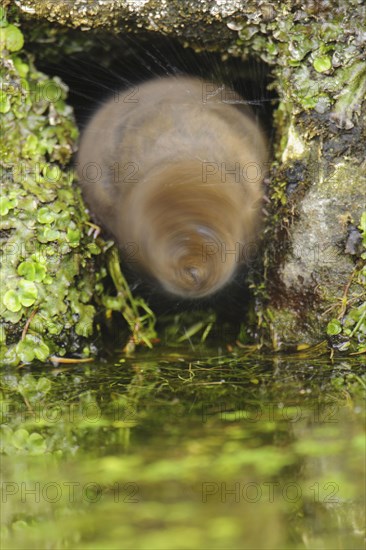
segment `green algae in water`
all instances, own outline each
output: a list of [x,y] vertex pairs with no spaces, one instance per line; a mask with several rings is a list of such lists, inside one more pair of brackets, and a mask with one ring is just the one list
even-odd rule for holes
[[267,548],[276,549],[327,548],[362,548],[364,496],[361,481],[364,475],[364,406],[362,395],[366,382],[361,359],[329,363],[328,359],[300,360],[297,356],[269,358],[212,357],[212,349],[198,356],[186,350],[168,349],[117,359],[114,364],[104,363],[47,370],[38,368],[3,372],[1,377],[2,447],[3,548],[122,548],[145,549],[178,548]]
[[[361,548],[364,540],[364,498],[360,482],[364,477],[364,404],[361,398],[365,383],[363,358],[334,362],[317,359],[300,360],[298,356],[262,359],[255,355],[249,358],[195,356],[185,350],[167,350],[121,359],[115,363],[41,369],[37,367],[3,371],[1,379],[3,548],[234,548]],[[16,316],[35,298],[35,291],[52,275],[37,256],[24,258],[14,267],[14,275],[28,283],[7,297],[9,319],[15,323]],[[41,191],[54,207],[38,210],[39,240],[48,247],[65,233],[71,253],[82,237],[62,216],[63,228],[53,227],[71,194],[53,202],[52,188]],[[36,206],[40,182],[27,179],[28,191],[37,198],[7,196],[0,206],[8,221],[20,203],[25,211]],[[46,358],[47,350],[29,334],[22,340],[18,353],[27,361],[36,350]],[[310,37],[293,47],[291,63],[297,65],[314,47]],[[28,157],[39,150],[46,152],[45,144],[32,137],[25,142],[21,152]],[[271,39],[268,56],[286,48],[286,27],[275,43]],[[294,100],[304,108],[312,108],[319,101],[299,92]],[[19,58],[13,62],[21,77],[28,75],[30,65]],[[0,109],[10,113],[10,98],[1,96]],[[258,29],[256,46],[269,41]],[[327,55],[318,36],[317,55]],[[60,334],[57,322],[49,326],[50,334]],[[0,338],[3,343],[10,334],[1,326]],[[330,103],[333,97],[326,88],[323,97]],[[362,313],[350,331],[361,325]],[[316,56],[309,56],[308,64],[316,62]],[[338,106],[344,118],[344,104]],[[70,265],[70,273],[75,273],[76,266]],[[344,56],[353,55],[344,47]]]

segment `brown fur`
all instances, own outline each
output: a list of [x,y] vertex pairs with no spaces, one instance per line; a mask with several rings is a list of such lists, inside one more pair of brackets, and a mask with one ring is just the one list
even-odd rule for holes
[[[143,83],[132,97],[131,103],[127,92],[111,99],[95,113],[83,134],[78,155],[78,172],[85,200],[99,220],[114,236],[123,251],[132,244],[137,248],[134,257],[137,267],[156,278],[167,291],[184,297],[195,298],[210,295],[230,281],[238,264],[244,260],[244,247],[255,240],[260,226],[261,212],[262,185],[267,157],[266,141],[250,110],[241,103],[238,95],[227,89],[230,95],[222,93],[205,97],[208,84],[197,78],[183,77],[166,77]],[[253,178],[255,167],[259,168],[259,177]],[[225,103],[225,96],[239,103]],[[248,169],[252,177],[246,178]]]

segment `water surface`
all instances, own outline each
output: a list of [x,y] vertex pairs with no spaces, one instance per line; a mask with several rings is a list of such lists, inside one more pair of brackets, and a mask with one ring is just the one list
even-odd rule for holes
[[36,367],[2,371],[2,504],[3,548],[142,549],[353,549],[364,548],[365,414],[364,396],[365,382],[364,360],[360,358],[331,360],[327,357],[313,360],[299,356],[265,357],[254,355],[212,357],[212,350],[169,349],[142,353],[128,359],[116,357],[106,362],[53,367]]

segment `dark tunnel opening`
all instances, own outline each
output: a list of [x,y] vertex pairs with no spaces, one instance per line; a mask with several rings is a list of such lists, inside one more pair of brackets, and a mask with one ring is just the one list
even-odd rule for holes
[[[93,112],[110,97],[120,90],[138,86],[147,80],[156,77],[170,75],[187,75],[200,77],[214,83],[225,83],[245,98],[265,132],[270,146],[273,141],[272,118],[277,96],[270,90],[271,76],[270,67],[254,57],[247,60],[222,55],[218,53],[203,51],[197,52],[180,44],[177,40],[154,33],[115,35],[102,32],[82,32],[85,47],[62,49],[51,59],[38,56],[37,67],[50,76],[59,76],[69,87],[68,103],[73,107],[77,123],[81,132]],[[201,311],[213,311],[217,316],[217,330],[211,331],[215,338],[229,334],[232,338],[239,333],[241,323],[248,317],[248,307],[251,297],[248,284],[260,281],[262,276],[261,243],[258,242],[255,255],[249,265],[237,271],[232,281],[223,289],[211,297],[192,300],[167,295],[152,281],[139,275],[122,262],[122,269],[133,292],[145,299],[156,314],[164,328],[166,318],[168,323],[179,314],[186,314],[199,319]],[[77,43],[77,31],[70,31],[73,40]]]

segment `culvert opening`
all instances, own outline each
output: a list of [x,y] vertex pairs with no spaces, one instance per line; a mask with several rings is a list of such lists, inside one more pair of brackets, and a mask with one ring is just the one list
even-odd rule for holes
[[[99,32],[82,33],[82,47],[76,47],[78,34],[72,31],[72,47],[58,53],[54,60],[38,63],[38,67],[47,74],[60,76],[69,88],[69,102],[73,107],[79,128],[82,132],[95,111],[110,98],[115,97],[122,90],[130,89],[130,100],[133,105],[139,88],[150,78],[185,75],[201,78],[212,83],[212,90],[222,82],[243,97],[266,134],[268,143],[272,144],[272,115],[276,97],[268,89],[271,79],[269,67],[255,58],[244,60],[234,57],[223,58],[220,54],[202,50],[198,52],[181,44],[177,40],[154,33],[118,36]],[[249,299],[248,279],[255,282],[261,279],[261,248],[259,240],[249,263],[237,270],[231,281],[214,295],[193,300],[170,295],[163,291],[152,277],[141,275],[122,259],[123,271],[134,293],[145,298],[159,319],[185,311],[199,318],[199,312],[210,308],[218,314],[219,325],[227,323],[237,328],[229,329],[234,335],[240,323],[245,318]],[[222,140],[228,140],[230,136],[222,135]]]
[[81,46],[77,47],[78,33],[70,30],[73,44],[68,47],[64,44],[59,52],[53,56],[53,61],[39,60],[36,65],[47,74],[60,76],[69,87],[69,102],[74,108],[76,119],[81,130],[98,105],[120,90],[133,86],[137,87],[148,79],[171,75],[188,75],[203,78],[213,83],[225,83],[239,93],[252,108],[270,138],[272,130],[271,123],[274,103],[276,99],[276,94],[268,89],[271,79],[270,66],[254,57],[244,60],[240,58],[201,49],[197,51],[180,43],[177,39],[150,32],[134,35],[129,33],[122,35],[94,31],[79,33],[89,38],[81,40]]

